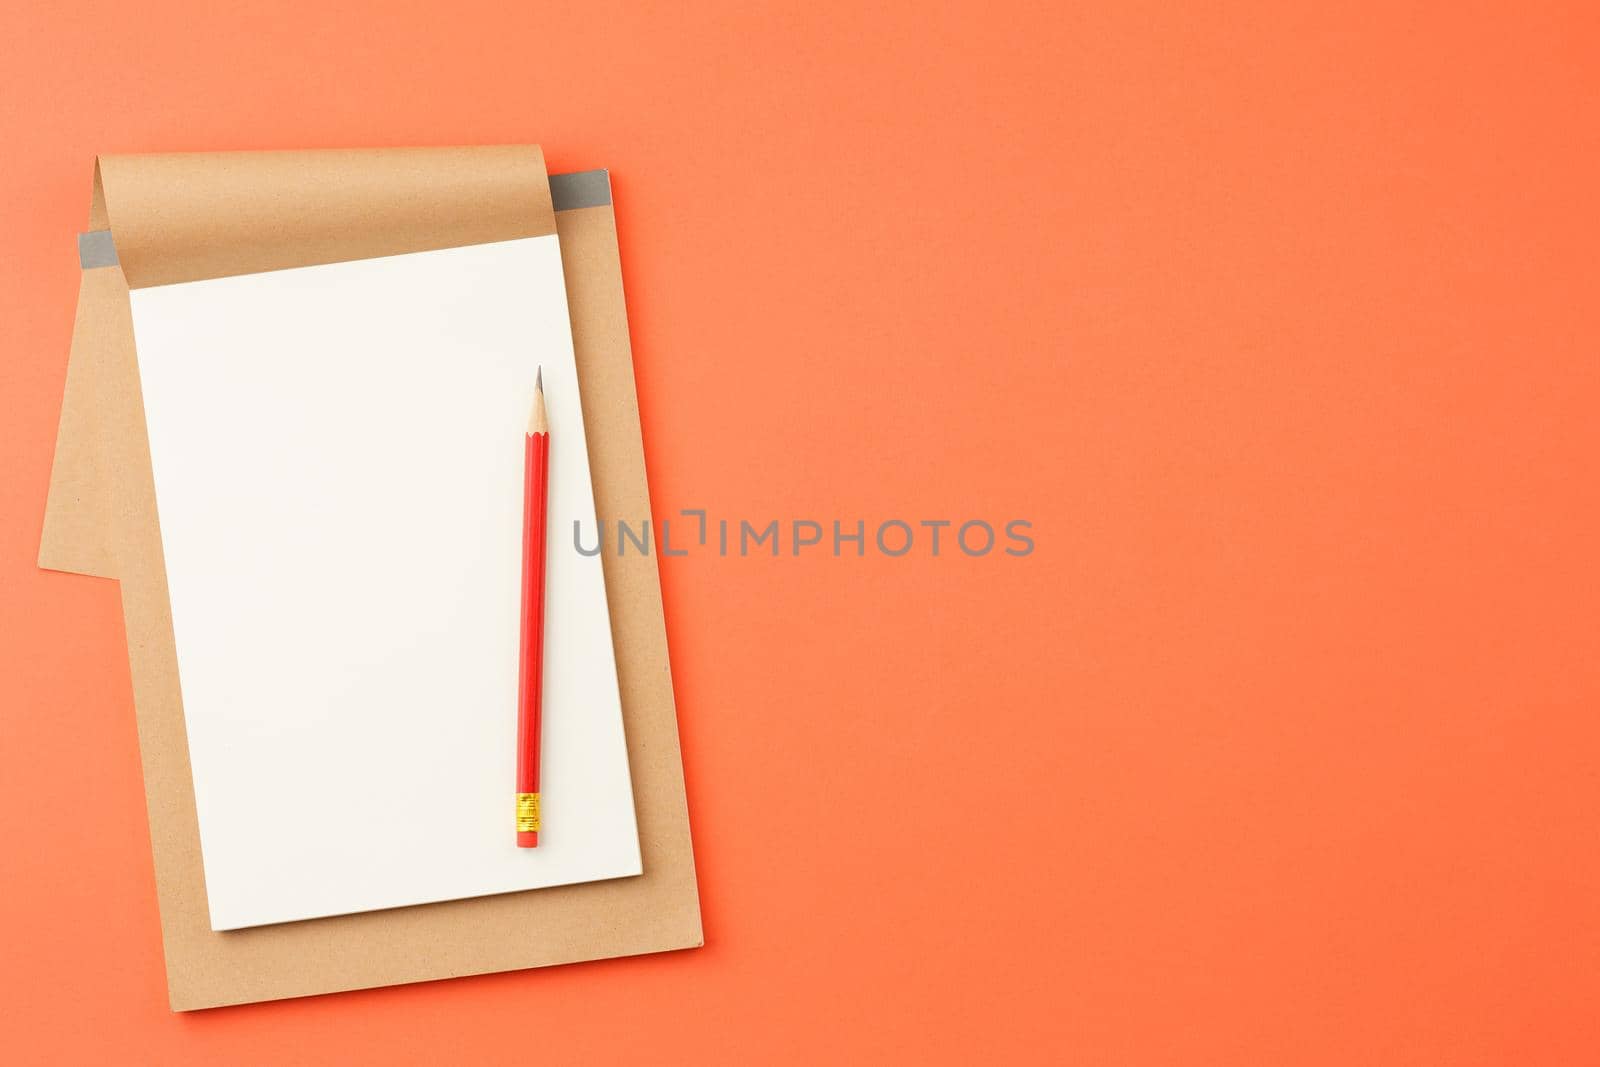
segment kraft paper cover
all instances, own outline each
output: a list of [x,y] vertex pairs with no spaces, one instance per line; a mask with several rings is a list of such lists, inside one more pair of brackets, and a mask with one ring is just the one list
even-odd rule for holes
[[131,288],[454,247],[555,233],[555,220],[542,154],[537,146],[104,156],[98,160],[90,229],[112,229],[121,266]]
[[120,264],[83,270],[40,555],[42,568],[120,578],[171,1005],[184,1010],[684,948],[703,943],[658,575],[653,557],[605,553],[604,565],[644,868],[642,876],[226,932],[210,930],[175,653],[128,298],[130,278],[134,287],[559,232],[598,514],[633,517],[651,514],[611,204],[555,212],[537,147],[106,157],[97,166],[90,229],[111,229]]

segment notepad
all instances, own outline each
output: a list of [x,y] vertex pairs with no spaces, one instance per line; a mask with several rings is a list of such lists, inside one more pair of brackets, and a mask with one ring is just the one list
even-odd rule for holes
[[[222,930],[639,874],[641,865],[601,560],[576,551],[573,529],[595,530],[595,513],[557,237],[545,236],[135,289],[131,304],[212,928]],[[547,629],[541,840],[537,851],[515,848],[514,786],[523,434],[536,371],[542,365],[552,427],[547,616],[561,623]]]

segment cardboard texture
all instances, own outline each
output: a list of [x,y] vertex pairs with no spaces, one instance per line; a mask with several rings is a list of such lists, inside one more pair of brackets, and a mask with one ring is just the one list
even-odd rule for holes
[[556,230],[542,155],[536,145],[470,148],[104,156],[97,163],[92,229],[111,229],[123,274],[132,288],[546,235]]
[[172,630],[128,299],[129,283],[152,284],[559,232],[598,514],[639,518],[651,514],[611,203],[555,212],[537,147],[104,157],[97,166],[90,229],[111,229],[121,264],[83,270],[40,555],[42,568],[120,579],[171,1003],[185,1010],[693,947],[703,943],[658,574],[654,557],[606,551],[604,565],[644,869],[642,876],[225,932],[210,930]]

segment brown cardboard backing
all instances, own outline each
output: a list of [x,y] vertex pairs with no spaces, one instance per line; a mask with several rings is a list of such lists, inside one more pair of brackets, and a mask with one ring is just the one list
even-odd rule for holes
[[119,261],[131,288],[545,235],[556,230],[542,153],[536,145],[495,147],[105,156],[98,159],[92,227],[114,231]]
[[[161,547],[124,271],[115,266],[84,270],[40,556],[42,567],[120,578],[172,1008],[184,1010],[692,947],[703,943],[658,575],[653,556],[605,554],[604,563],[644,868],[638,877],[226,932],[210,930]],[[612,206],[608,204],[552,214],[561,243],[597,506],[601,515],[644,516],[650,512]],[[336,215],[359,216],[363,196],[391,229],[383,239],[390,252],[442,247],[435,209],[418,207],[413,214],[428,224],[407,229],[382,203],[395,189],[379,176],[383,156],[399,155],[414,198],[435,179],[449,210],[472,212],[475,200],[460,193],[470,165],[454,154],[482,152],[488,169],[507,162],[504,149],[453,149],[435,173],[413,152],[372,151],[355,166],[340,152],[329,167],[285,168],[277,152],[257,172],[243,153],[215,169],[189,167],[183,189],[211,220],[228,215],[226,185],[250,200],[239,212],[269,226],[256,198],[272,198],[286,168],[314,214],[317,199],[301,189],[308,175],[335,188]],[[182,219],[171,237],[143,216],[134,223],[141,279],[235,274],[248,256],[208,251],[212,240],[250,240],[251,232],[233,220],[209,229]],[[186,209],[147,190],[122,200],[116,185],[123,172],[102,160],[90,225],[109,223],[123,254],[122,218],[135,209],[172,219]],[[495,220],[452,224],[454,238],[504,239],[537,231],[538,218],[505,217],[497,200],[485,210]],[[505,197],[551,212],[543,165],[535,150],[537,177],[504,178]],[[360,235],[335,247],[314,224],[305,262],[326,262],[378,246]],[[279,234],[271,239],[270,262],[286,267],[294,246]],[[359,189],[339,184],[352,170],[367,175]],[[544,191],[515,188],[530,181]]]

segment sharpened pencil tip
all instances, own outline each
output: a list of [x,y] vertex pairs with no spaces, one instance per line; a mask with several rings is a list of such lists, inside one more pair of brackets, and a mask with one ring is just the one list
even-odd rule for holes
[[549,427],[542,385],[542,365],[537,372],[535,393],[532,400],[527,433],[532,434],[549,432]]
[[542,365],[539,365],[536,371],[536,390],[542,391]]

